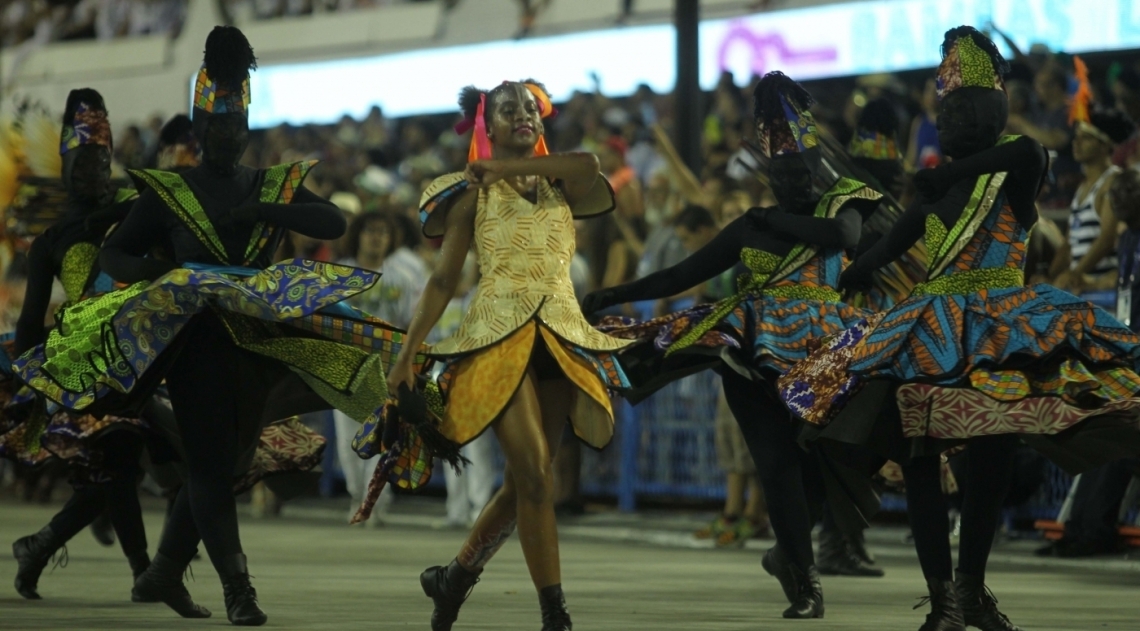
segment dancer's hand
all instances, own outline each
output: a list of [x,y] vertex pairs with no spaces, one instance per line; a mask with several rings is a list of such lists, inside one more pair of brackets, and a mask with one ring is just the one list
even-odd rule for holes
[[841,274],[838,284],[838,289],[842,292],[846,291],[865,292],[872,288],[872,276],[869,272],[865,272],[861,270],[860,266],[852,264]]
[[582,314],[588,317],[611,306],[620,302],[615,288],[608,288],[595,291],[588,294],[582,301]]
[[484,187],[501,180],[505,177],[505,172],[500,161],[494,160],[478,160],[467,165],[464,175],[468,183],[473,186]]
[[388,385],[389,397],[398,393],[401,385],[405,386],[410,390],[415,388],[415,379],[414,368],[410,360],[403,360],[398,358],[388,375]]
[[924,201],[928,203],[936,202],[943,197],[953,184],[950,178],[949,170],[945,165],[933,168],[920,170],[914,176],[913,180],[917,191]]

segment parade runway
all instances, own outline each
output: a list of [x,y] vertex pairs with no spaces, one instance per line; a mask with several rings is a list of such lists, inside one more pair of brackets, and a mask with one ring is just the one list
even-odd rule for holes
[[[915,559],[892,553],[879,560],[888,572],[885,579],[823,578],[828,615],[821,621],[786,621],[779,617],[785,603],[777,583],[762,572],[758,550],[698,550],[604,541],[568,534],[562,544],[564,584],[577,631],[757,631],[795,629],[859,631],[913,631],[921,625],[925,610],[910,609],[926,591]],[[401,526],[370,529],[351,527],[327,518],[302,517],[256,520],[242,517],[242,533],[253,581],[270,621],[266,628],[314,631],[429,629],[430,602],[420,591],[417,576],[426,566],[451,560],[463,533]],[[16,565],[7,549],[12,540],[43,527],[57,507],[28,506],[7,500],[0,503],[0,538],[5,550],[0,565],[0,630],[201,629],[227,627],[219,581],[206,559],[192,564],[196,580],[187,584],[197,601],[215,612],[210,620],[181,620],[163,605],[130,603],[130,571],[118,548],[101,548],[85,530],[71,542],[69,566],[44,573],[39,585],[44,601],[23,601],[11,587]],[[1110,569],[1038,567],[996,563],[990,570],[988,581],[1000,599],[1002,608],[1025,631],[1135,630],[1140,627],[1140,573]],[[505,545],[466,605],[454,630],[539,631],[538,605],[517,541]],[[157,547],[162,515],[153,509],[146,514],[151,553]]]

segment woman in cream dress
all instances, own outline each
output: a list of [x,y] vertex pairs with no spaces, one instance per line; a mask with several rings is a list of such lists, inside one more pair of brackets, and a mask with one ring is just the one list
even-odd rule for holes
[[552,486],[552,461],[567,419],[578,437],[598,449],[611,441],[614,421],[608,392],[629,385],[611,355],[629,343],[597,332],[586,322],[575,298],[569,272],[575,244],[573,219],[599,215],[614,209],[613,193],[590,154],[546,155],[542,119],[555,113],[544,88],[532,81],[504,83],[488,92],[466,87],[460,97],[461,108],[474,132],[467,170],[439,177],[424,193],[420,211],[426,237],[443,237],[441,263],[431,276],[389,380],[393,392],[413,384],[415,353],[457,289],[465,256],[473,245],[482,276],[457,334],[426,349],[438,367],[424,392],[445,436],[461,446],[492,427],[508,460],[503,485],[486,507],[454,561],[426,570],[420,578],[426,594],[434,600],[432,631],[448,631],[486,563],[517,527],[529,571],[540,598],[544,631],[567,631],[572,628],[562,592]]

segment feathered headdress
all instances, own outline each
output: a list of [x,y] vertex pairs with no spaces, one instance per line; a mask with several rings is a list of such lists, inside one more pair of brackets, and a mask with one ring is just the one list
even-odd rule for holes
[[70,92],[66,103],[61,134],[59,152],[61,156],[84,145],[103,145],[109,150],[113,149],[111,130],[108,119],[108,115],[102,96],[95,90],[88,88],[82,88]]
[[1135,128],[1131,120],[1124,114],[1116,110],[1103,110],[1095,108],[1092,102],[1093,94],[1089,84],[1087,64],[1079,57],[1073,56],[1075,88],[1070,99],[1069,121],[1076,129],[1089,134],[1110,145],[1116,145],[1128,139],[1132,134]]
[[861,113],[853,136],[848,146],[848,154],[854,158],[864,158],[876,160],[898,160],[901,155],[898,148],[898,139],[899,117],[895,108],[888,99],[877,99],[867,104]]
[[189,117],[183,114],[178,114],[165,124],[160,133],[158,145],[157,167],[161,170],[170,170],[196,167],[200,162],[201,149],[193,130],[193,126]]
[[769,158],[781,155],[804,152],[819,145],[818,133],[810,108],[814,102],[810,94],[799,84],[779,71],[774,71],[765,75],[754,89],[754,116],[756,121],[759,145],[764,156]]
[[[486,128],[486,103],[490,95],[504,86],[511,85],[511,81],[504,81],[500,86],[489,91],[484,91],[472,86],[465,87],[460,95],[460,106],[465,115],[463,119],[455,125],[454,131],[461,135],[470,130],[474,130],[468,152],[468,162],[491,158],[491,145]],[[556,116],[558,111],[553,105],[548,93],[543,85],[533,80],[520,81],[534,97],[538,105],[540,117],[544,119]],[[539,136],[535,146],[535,156],[549,155],[544,136]]]
[[1009,65],[991,40],[971,26],[960,26],[946,32],[942,46],[942,61],[937,70],[937,93],[940,100],[959,88],[968,87],[976,87],[1005,90],[1003,77],[1009,72]]
[[203,64],[198,73],[195,85],[193,105],[196,114],[200,111],[207,114],[236,113],[246,114],[251,101],[250,92],[249,73],[257,68],[257,61],[252,48],[244,34],[237,27],[225,26],[216,26],[206,40]]
[[1074,76],[1076,88],[1070,99],[1068,118],[1070,125],[1089,121],[1090,108],[1093,95],[1089,83],[1087,66],[1079,56],[1073,56]]

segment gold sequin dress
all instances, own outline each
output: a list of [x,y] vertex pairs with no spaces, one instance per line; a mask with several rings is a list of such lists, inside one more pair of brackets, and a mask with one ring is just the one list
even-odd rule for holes
[[[465,444],[483,432],[505,410],[531,364],[537,345],[541,343],[555,362],[543,361],[545,354],[536,364],[540,380],[564,375],[576,388],[569,416],[577,435],[595,448],[606,446],[613,436],[613,414],[608,391],[628,388],[628,381],[611,354],[631,343],[597,332],[583,317],[570,280],[570,267],[575,248],[574,219],[604,214],[614,208],[612,191],[601,177],[588,198],[572,211],[561,190],[545,178],[540,178],[534,204],[502,180],[479,192],[475,220],[474,245],[481,277],[457,333],[428,348],[428,354],[444,366],[428,387],[429,400],[434,400],[433,410],[441,419],[441,433],[456,443]],[[436,178],[421,199],[421,217],[427,237],[442,237],[444,213],[467,187],[462,172]]]

